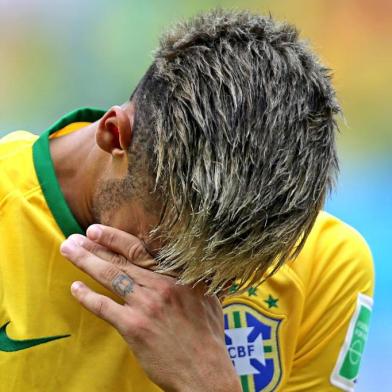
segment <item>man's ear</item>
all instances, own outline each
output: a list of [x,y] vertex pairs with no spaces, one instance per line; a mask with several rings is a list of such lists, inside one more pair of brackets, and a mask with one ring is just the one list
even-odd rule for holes
[[112,155],[122,155],[126,153],[131,143],[133,122],[134,117],[133,112],[128,110],[124,107],[116,106],[112,106],[99,121],[96,136],[96,142],[101,149]]

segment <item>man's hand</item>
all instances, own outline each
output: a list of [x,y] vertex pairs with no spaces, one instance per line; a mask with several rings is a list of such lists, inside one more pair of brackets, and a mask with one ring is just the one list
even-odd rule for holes
[[124,303],[120,304],[105,296],[94,292],[81,282],[74,282],[71,287],[72,293],[84,307],[116,328],[128,344],[151,380],[166,391],[222,391],[229,392],[241,391],[241,386],[225,347],[224,338],[223,316],[220,303],[216,296],[205,296],[206,287],[200,284],[193,288],[176,284],[175,278],[161,275],[141,267],[151,267],[155,265],[155,261],[148,253],[140,240],[133,236],[118,230],[101,225],[93,225],[87,232],[87,236],[73,235],[61,245],[61,252],[77,266],[120,297]]

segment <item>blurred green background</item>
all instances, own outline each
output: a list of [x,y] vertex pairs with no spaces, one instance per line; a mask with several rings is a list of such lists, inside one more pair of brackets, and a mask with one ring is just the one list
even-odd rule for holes
[[327,209],[357,228],[369,242],[375,258],[377,281],[374,316],[357,391],[391,391],[390,366],[392,359],[392,337],[388,331],[392,320],[390,301],[392,297],[392,266],[390,262],[390,243],[392,239],[392,137],[390,116],[392,96],[392,0],[279,0],[240,1],[118,0],[109,1],[99,0],[0,0],[0,136],[12,130],[25,129],[39,133],[63,114],[79,106],[96,106],[104,108],[127,100],[136,84],[148,66],[162,30],[180,18],[184,18],[215,6],[250,9],[262,13],[270,12],[273,16],[296,24],[304,38],[309,40],[324,62],[334,70],[334,83],[345,114],[338,140],[341,160],[341,175],[338,187],[328,202]]

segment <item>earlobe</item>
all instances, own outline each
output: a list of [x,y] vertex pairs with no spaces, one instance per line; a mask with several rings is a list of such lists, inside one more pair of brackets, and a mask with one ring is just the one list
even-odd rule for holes
[[130,145],[132,129],[131,120],[125,110],[119,106],[113,106],[99,121],[96,136],[96,142],[101,149],[110,154],[120,155],[127,151]]

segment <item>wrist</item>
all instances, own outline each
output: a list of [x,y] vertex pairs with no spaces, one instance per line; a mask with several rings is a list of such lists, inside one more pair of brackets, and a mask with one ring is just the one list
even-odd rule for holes
[[242,387],[238,376],[234,368],[230,362],[228,367],[220,371],[214,372],[212,375],[209,370],[207,374],[201,375],[185,382],[177,379],[176,385],[169,389],[163,389],[167,392],[203,392],[207,391],[212,392],[243,392]]
[[178,386],[177,388],[169,390],[164,390],[167,392],[203,392],[207,391],[212,392],[243,392],[240,382],[237,376],[228,380],[227,378],[223,379],[224,378],[218,378],[220,379],[214,378],[213,385],[205,383],[205,379],[202,383],[195,383],[198,385],[186,385]]

